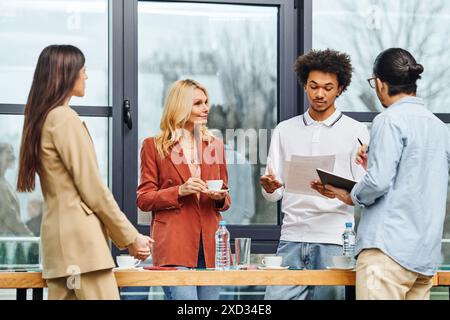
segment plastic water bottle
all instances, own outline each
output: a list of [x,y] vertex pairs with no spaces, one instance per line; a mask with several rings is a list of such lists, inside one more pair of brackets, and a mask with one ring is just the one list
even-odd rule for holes
[[343,234],[342,233],[343,243],[343,255],[351,257],[351,264],[354,266],[356,263],[354,256],[355,254],[355,245],[356,235],[354,231],[353,232],[352,224],[351,222],[347,222],[346,224],[345,222],[345,228],[346,227]]
[[226,221],[223,220],[219,222],[219,229],[216,231],[215,236],[216,251],[215,252],[215,270],[230,270],[230,234],[226,227]]

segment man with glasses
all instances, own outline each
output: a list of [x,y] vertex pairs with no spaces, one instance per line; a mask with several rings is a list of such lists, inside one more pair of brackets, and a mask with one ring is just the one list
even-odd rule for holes
[[[355,155],[359,146],[358,139],[368,143],[368,131],[365,125],[346,116],[336,109],[335,101],[350,85],[352,73],[350,57],[346,54],[331,50],[318,51],[314,50],[296,59],[295,70],[298,76],[299,83],[304,89],[308,97],[309,109],[305,113],[282,122],[275,128],[272,138],[268,158],[266,175],[261,177],[262,193],[266,199],[274,202],[282,199],[281,208],[284,215],[277,255],[283,256],[283,265],[299,269],[325,269],[331,265],[332,256],[342,255],[342,234],[345,228],[345,223],[354,221],[353,208],[335,200],[330,200],[319,196],[301,195],[287,192],[283,186],[284,162],[290,161],[292,156],[311,156],[336,155],[334,172],[349,178],[359,180],[364,174],[363,168],[355,163]],[[265,299],[344,299],[344,287],[320,286],[267,286]]]
[[[366,153],[366,145],[359,149],[357,158],[358,162],[367,168],[367,172],[361,181],[354,186],[351,192],[325,185],[329,197],[339,199],[348,205],[356,204],[362,207],[357,237],[356,252],[358,256],[356,272],[356,299],[393,299],[404,300],[429,299],[432,285],[432,277],[436,272],[441,259],[441,241],[445,216],[450,158],[450,140],[448,130],[444,123],[426,108],[424,101],[416,96],[417,82],[424,69],[408,51],[397,47],[381,52],[375,61],[373,71],[374,76],[368,80],[386,110],[374,119],[371,133],[370,152]],[[316,181],[317,191],[324,191],[318,187]]]
[[372,77],[366,80],[368,81],[370,87],[373,89],[377,88],[376,87],[376,79],[378,78],[374,77]]

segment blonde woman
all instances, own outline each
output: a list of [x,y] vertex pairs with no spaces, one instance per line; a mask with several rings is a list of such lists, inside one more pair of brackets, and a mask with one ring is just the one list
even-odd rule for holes
[[[195,80],[186,79],[175,82],[168,92],[160,125],[161,131],[158,136],[145,139],[141,151],[141,169],[140,184],[137,190],[137,204],[142,211],[152,211],[151,234],[155,241],[152,254],[154,266],[168,266],[180,268],[214,268],[215,244],[214,235],[222,218],[220,212],[228,209],[231,201],[227,189],[227,173],[223,142],[210,134],[206,127],[208,114],[210,110],[207,90]],[[209,286],[201,287],[163,287],[167,298],[173,300],[185,299],[189,300],[218,299],[220,288]],[[222,190],[217,192],[207,190],[206,180],[223,180]]]

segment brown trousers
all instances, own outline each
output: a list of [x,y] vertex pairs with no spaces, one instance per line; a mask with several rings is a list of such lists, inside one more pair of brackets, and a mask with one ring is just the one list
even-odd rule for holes
[[404,268],[380,250],[376,249],[365,249],[359,254],[356,267],[356,300],[430,300],[430,292],[432,285],[432,277],[423,275],[408,270]]
[[111,268],[110,269],[95,271],[72,276],[52,279],[47,279],[48,293],[48,300],[120,300],[120,297],[116,280]]

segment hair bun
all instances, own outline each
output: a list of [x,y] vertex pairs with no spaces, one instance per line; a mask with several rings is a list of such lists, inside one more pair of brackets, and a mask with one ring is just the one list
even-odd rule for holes
[[420,64],[412,64],[414,65],[409,65],[408,68],[410,75],[416,75],[418,76],[424,72],[424,67]]

